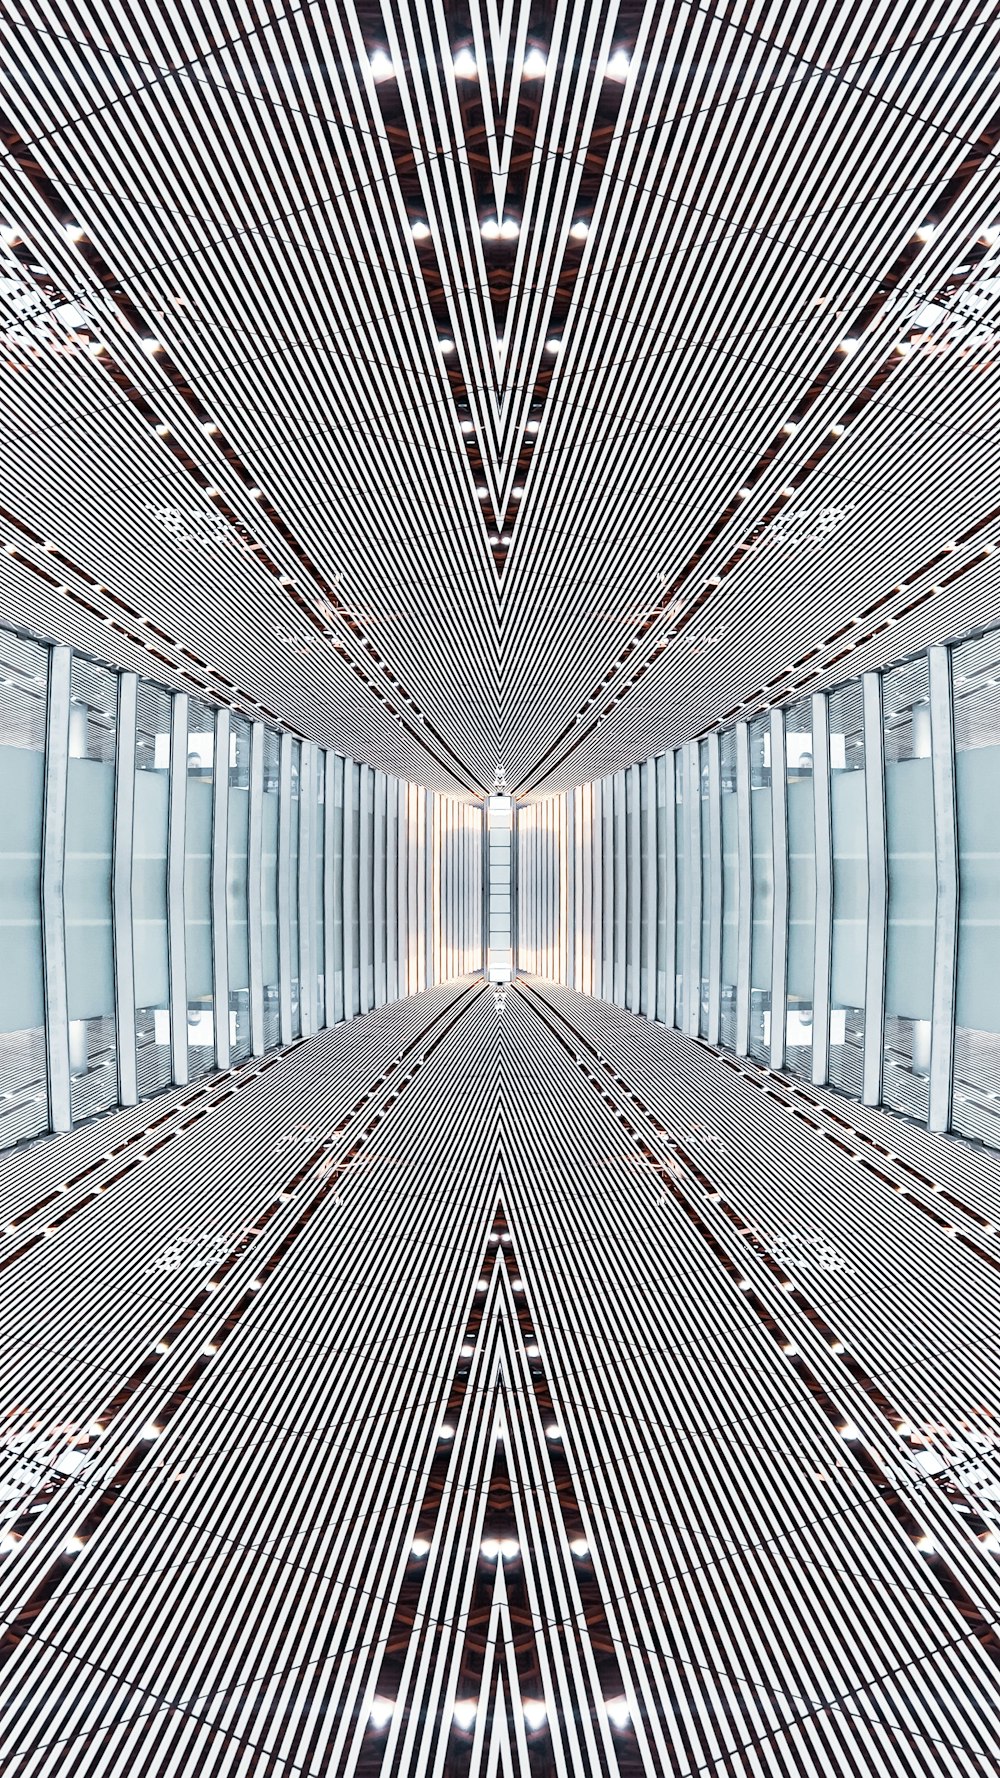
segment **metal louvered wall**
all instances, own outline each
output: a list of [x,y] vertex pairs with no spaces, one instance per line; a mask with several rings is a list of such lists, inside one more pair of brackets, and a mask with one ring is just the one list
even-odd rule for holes
[[63,1131],[95,1114],[245,1061],[405,995],[482,968],[482,807],[409,784],[292,735],[53,646],[0,631],[0,850],[4,890],[0,919],[10,960],[0,987],[0,1146],[48,1131]]
[[994,986],[1000,970],[1000,632],[991,632],[785,706],[560,796],[518,809],[522,891],[521,970],[592,993],[766,1065],[916,1118],[1000,1146],[1000,1018]]

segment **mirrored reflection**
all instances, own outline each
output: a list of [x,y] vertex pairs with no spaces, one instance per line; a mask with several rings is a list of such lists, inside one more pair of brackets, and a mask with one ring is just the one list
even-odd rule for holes
[[[816,1084],[1000,1147],[1000,631],[954,643],[723,730],[573,792],[575,844],[572,880],[560,884],[557,905],[584,940],[570,948],[549,937],[561,980]],[[626,959],[624,1000],[616,958]],[[523,856],[529,871],[538,857],[528,844]],[[566,820],[566,797],[553,819]]]
[[0,632],[0,938],[3,944],[4,966],[0,974],[0,1141],[7,1145],[48,1129],[47,1080],[41,902],[41,862],[48,663],[47,651],[26,640]]
[[[482,965],[482,807],[459,803],[445,816],[439,797],[202,700],[114,670],[78,653],[0,631],[0,929],[5,955],[0,977],[0,1148],[234,1065],[326,1025]],[[427,868],[427,835],[458,831],[444,882]],[[48,969],[65,968],[65,1014],[47,990]],[[442,906],[431,908],[431,883],[437,884]],[[65,801],[65,821],[45,814]]]

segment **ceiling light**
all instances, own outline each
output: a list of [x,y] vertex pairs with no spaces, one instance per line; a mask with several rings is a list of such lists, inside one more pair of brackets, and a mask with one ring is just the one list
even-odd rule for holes
[[203,423],[202,429],[207,436],[214,436],[220,434],[221,428],[218,423],[212,422]]
[[515,1539],[507,1538],[501,1540],[499,1544],[499,1554],[503,1559],[508,1561],[512,1560],[518,1556],[520,1552],[519,1545]]
[[630,68],[630,60],[625,50],[618,50],[611,57],[605,66],[605,77],[618,81],[624,82],[627,78]]
[[461,79],[478,79],[478,68],[472,53],[468,48],[463,48],[453,59],[452,68],[454,75]]
[[546,1436],[552,1439],[558,1439],[562,1437],[561,1428],[557,1425],[553,1425],[546,1428]]
[[918,241],[924,243],[928,242],[934,237],[935,231],[934,225],[928,222],[922,225],[915,230],[914,238]]
[[431,231],[426,222],[418,219],[411,223],[410,232],[413,239],[417,241],[421,241],[430,237]]
[[393,1716],[395,1706],[393,1701],[375,1696],[372,1701],[369,1712],[370,1721],[374,1727],[379,1728],[386,1726]]
[[453,1438],[455,1430],[453,1426],[446,1424],[442,1424],[438,1429],[437,1435],[439,1439],[447,1440]]
[[467,1729],[471,1727],[476,1717],[478,1706],[477,1702],[473,1700],[463,1700],[455,1703],[453,1707],[453,1718],[460,1728]]
[[545,343],[546,350],[554,354],[558,353],[562,347],[562,340],[557,338],[550,338]]
[[168,425],[164,423],[158,423],[155,427],[155,432],[161,437],[167,437],[170,433],[170,429]]
[[839,437],[843,435],[846,429],[844,425],[839,423],[835,423],[830,428],[830,435],[834,437]]
[[396,77],[393,61],[383,49],[377,49],[372,53],[369,63],[370,70],[374,81],[379,82]]
[[65,230],[68,240],[77,245],[86,238],[86,230],[77,224],[68,224]]
[[980,244],[987,246],[994,246],[1000,239],[1000,226],[992,226],[982,230],[977,239]]
[[535,421],[528,421],[525,429],[529,432],[537,432],[539,428],[539,422]]
[[105,343],[99,341],[91,341],[87,347],[88,354],[95,357],[101,356],[106,350]]
[[535,48],[528,52],[522,65],[522,79],[536,79],[544,76],[547,69],[547,63],[545,57],[539,49]]
[[146,1440],[152,1440],[157,1438],[160,1434],[162,1429],[157,1424],[149,1423],[143,1430],[142,1437]]
[[585,1558],[589,1553],[589,1544],[583,1539],[575,1539],[570,1542],[570,1549],[572,1553],[579,1558]]
[[540,1729],[547,1720],[547,1709],[543,1702],[535,1700],[522,1700],[520,1705],[527,1728],[535,1730]]
[[82,1550],[85,1546],[85,1539],[78,1534],[73,1534],[67,1540],[65,1546],[65,1550],[67,1554],[75,1554]]
[[413,1556],[421,1558],[427,1555],[431,1547],[430,1543],[426,1540],[421,1538],[415,1538],[411,1543],[410,1549]]
[[520,500],[523,496],[524,492],[524,487],[516,487],[512,490],[511,497],[516,500]]
[[848,337],[838,343],[836,350],[841,353],[847,355],[854,351],[858,343],[856,339]]
[[15,227],[4,227],[0,232],[0,237],[8,247],[14,247],[22,243],[23,237],[20,231]]
[[448,338],[439,338],[437,342],[438,350],[444,355],[451,353],[455,349],[454,341]]
[[155,339],[146,339],[141,342],[144,350],[151,355],[158,354],[164,350],[162,342]]
[[585,220],[579,220],[572,225],[569,231],[570,237],[575,240],[582,241],[588,238],[590,230],[590,226]]
[[461,429],[463,433],[468,434],[474,432],[474,423],[470,420],[461,421]]
[[249,497],[255,500],[263,500],[265,496],[263,490],[256,488],[251,488],[249,491]]
[[477,487],[476,492],[478,498],[483,499],[488,498],[488,489],[485,487]]
[[487,240],[495,240],[499,238],[500,234],[500,225],[497,219],[495,217],[482,220],[480,227],[480,231],[483,238]]
[[481,1542],[480,1547],[480,1553],[488,1560],[496,1560],[500,1553],[500,1545],[498,1541],[494,1539],[486,1539]]
[[622,1696],[603,1701],[605,1712],[611,1722],[617,1727],[623,1728],[627,1727],[630,1721],[630,1710],[628,1700]]
[[512,218],[504,218],[500,224],[500,237],[506,240],[510,240],[518,238],[520,231],[520,226],[517,221]]
[[781,427],[781,432],[786,435],[792,434],[796,429],[796,423],[790,422],[786,422]]

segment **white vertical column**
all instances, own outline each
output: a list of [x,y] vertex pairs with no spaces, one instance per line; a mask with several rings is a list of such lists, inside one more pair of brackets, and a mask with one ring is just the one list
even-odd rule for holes
[[862,676],[868,887],[865,1016],[862,1062],[862,1103],[873,1106],[881,1102],[885,1016],[886,930],[888,895],[888,878],[885,809],[885,763],[881,679],[879,673],[867,673]]
[[614,972],[615,880],[613,778],[609,776],[602,779],[602,858],[603,880],[602,888],[603,956],[602,997],[609,1001],[614,1000]]
[[423,793],[424,809],[422,872],[424,887],[424,915],[425,983],[430,987],[434,982],[434,953],[433,846],[433,793],[428,790]]
[[255,720],[251,729],[250,773],[248,819],[248,958],[251,1046],[253,1056],[261,1056],[266,1049],[264,1018],[262,888],[265,725]]
[[394,777],[385,780],[386,820],[386,868],[385,872],[386,892],[385,915],[386,989],[387,1003],[399,998],[398,949],[399,927],[398,897],[399,893],[399,783]]
[[357,826],[355,816],[353,795],[355,764],[349,759],[344,760],[342,876],[343,911],[342,927],[343,935],[343,976],[344,1020],[357,1016],[359,1003],[354,987],[355,943],[353,924],[353,909],[358,890]]
[[374,922],[373,941],[374,963],[374,1005],[381,1006],[387,1002],[387,843],[387,787],[385,775],[377,770],[374,774]]
[[706,1037],[709,1043],[717,1046],[720,1040],[723,888],[720,734],[716,731],[706,737],[708,765],[708,790],[707,811],[709,827],[709,925],[707,971],[708,981],[708,1006]]
[[280,736],[278,846],[277,875],[278,947],[280,1042],[284,1047],[293,1041],[292,1010],[292,983],[293,969],[291,934],[291,911],[293,887],[291,876],[291,831],[292,809],[291,777],[293,736],[285,730]]
[[71,688],[71,649],[61,646],[50,649],[46,717],[42,836],[41,887],[42,952],[49,1123],[54,1131],[69,1131],[72,1123],[68,996],[64,904],[65,852]]
[[624,1007],[627,1003],[626,980],[626,950],[628,934],[628,916],[627,891],[628,857],[626,839],[626,775],[623,769],[614,775],[612,781],[613,935],[613,978],[612,997],[615,1004]]
[[360,769],[360,797],[358,831],[359,909],[359,933],[360,1013],[367,1013],[372,1008],[371,983],[373,958],[372,941],[373,874],[372,833],[373,770],[363,762]]
[[336,1010],[334,1002],[334,911],[333,848],[334,823],[333,790],[334,756],[330,749],[325,747],[320,750],[318,765],[323,778],[323,1023],[330,1026],[336,1021]]
[[749,724],[745,721],[737,724],[734,731],[736,762],[737,863],[738,891],[735,1036],[734,1049],[738,1056],[745,1057],[749,1053],[752,941],[753,874]]
[[647,1019],[655,1019],[657,998],[657,858],[657,840],[658,826],[656,761],[648,758],[641,767],[642,791],[645,801],[645,814],[641,839],[642,867],[641,908],[642,928],[642,947],[646,960],[645,990],[640,1009]]
[[[663,916],[661,929],[663,940],[662,948],[658,945],[657,974],[657,1019],[673,1027],[677,1022],[676,993],[676,785],[675,777],[676,755],[671,749],[657,760],[657,777],[658,863],[657,868],[658,900],[662,900]],[[662,847],[659,838],[659,823],[663,826]]]
[[562,902],[565,911],[561,922],[563,930],[563,981],[571,988],[579,988],[579,974],[577,954],[577,901],[579,878],[579,828],[578,789],[574,787],[565,794],[564,856],[565,860]]
[[833,891],[832,822],[828,697],[825,693],[814,693],[812,699],[813,795],[816,890],[813,1007],[812,1084],[826,1085],[829,1074]]
[[578,811],[577,886],[580,915],[577,927],[577,986],[581,994],[593,994],[594,986],[594,791],[593,784],[580,784]]
[[345,813],[351,786],[351,765],[343,756],[334,755],[334,828],[335,844],[331,859],[333,880],[334,927],[340,931],[334,947],[334,1020],[338,1023],[350,1016],[350,1000],[345,971],[346,951],[346,923],[349,912],[349,899],[344,857]]
[[173,1083],[179,1085],[188,1084],[189,1076],[187,983],[186,978],[186,939],[184,917],[184,897],[187,795],[188,695],[176,692],[172,697],[168,808],[167,900],[168,930],[168,967]]
[[137,715],[137,675],[123,672],[118,678],[113,839],[113,869],[112,888],[116,1022],[119,1102],[124,1106],[138,1103],[132,886],[135,807],[135,767]]
[[770,710],[771,801],[773,865],[773,914],[771,971],[770,1068],[779,1069],[784,1066],[785,1052],[788,917],[787,803],[785,724],[783,708]]
[[701,929],[702,880],[701,861],[701,793],[700,754],[697,740],[684,745],[685,867],[686,941],[683,965],[683,993],[685,1004],[685,1031],[696,1038],[700,1031]]
[[[627,851],[626,886],[627,931],[625,949],[625,1003],[633,1014],[639,1014],[641,1003],[641,949],[642,939],[641,906],[642,875],[641,792],[640,767],[634,762],[625,774],[626,847]],[[628,811],[631,811],[631,835],[629,839]]]
[[316,834],[317,806],[316,773],[316,748],[314,743],[302,740],[300,750],[299,805],[298,898],[300,1029],[302,1037],[314,1034],[317,1022],[317,969],[316,960],[317,938],[315,896],[317,855]]
[[955,1035],[959,896],[957,806],[952,677],[949,648],[937,645],[928,651],[935,853],[937,890],[935,908],[928,1125],[932,1131],[946,1131],[951,1125]]
[[219,1069],[229,1069],[231,1060],[229,1000],[230,992],[227,889],[229,814],[229,771],[231,722],[229,709],[216,710],[213,759],[213,810],[211,850],[211,908],[214,1026],[216,1064]]

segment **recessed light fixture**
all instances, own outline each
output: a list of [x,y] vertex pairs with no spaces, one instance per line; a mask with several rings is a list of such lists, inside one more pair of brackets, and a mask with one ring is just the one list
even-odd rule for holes
[[554,337],[545,341],[545,349],[552,354],[557,354],[562,348],[562,340]]
[[369,1718],[374,1728],[381,1728],[386,1726],[393,1716],[395,1708],[394,1701],[376,1696],[372,1701],[369,1711]]
[[86,232],[84,228],[77,224],[68,224],[65,230],[68,240],[74,244],[78,244],[86,238]]
[[142,341],[143,348],[148,354],[153,355],[157,354],[163,351],[164,347],[162,342],[156,339],[148,339]]
[[914,237],[918,242],[925,243],[933,239],[935,232],[935,228],[932,223],[928,222],[921,225],[915,230]]
[[450,354],[455,348],[454,341],[449,338],[439,338],[437,342],[438,350],[444,355]]
[[856,339],[848,337],[838,343],[836,349],[840,354],[848,355],[854,351],[858,343]]
[[390,57],[384,49],[377,49],[372,54],[369,61],[370,70],[374,81],[379,82],[390,79],[395,78],[395,67]]
[[457,53],[453,60],[452,69],[455,76],[461,79],[478,79],[478,68],[472,53],[467,47]]
[[417,241],[422,241],[427,239],[431,236],[431,231],[427,223],[420,219],[412,221],[410,229],[411,237]]
[[627,78],[630,68],[630,58],[624,50],[617,50],[610,58],[605,67],[605,77],[614,80],[624,82]]
[[577,241],[582,241],[587,239],[590,231],[590,224],[582,219],[574,222],[569,231],[570,237]]
[[543,77],[547,70],[546,58],[539,49],[535,48],[529,51],[522,64],[522,79],[535,79]]

